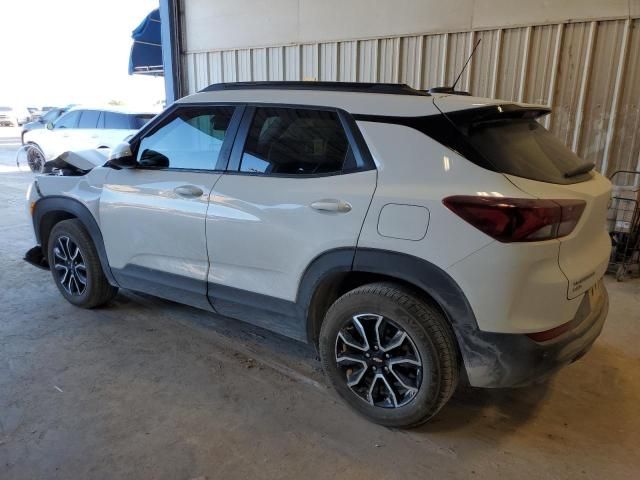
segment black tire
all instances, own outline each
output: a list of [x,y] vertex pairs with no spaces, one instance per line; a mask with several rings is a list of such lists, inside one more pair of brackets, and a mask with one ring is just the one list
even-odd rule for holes
[[[75,218],[58,222],[53,228],[49,237],[47,256],[54,281],[59,290],[66,300],[77,306],[90,309],[106,304],[117,294],[118,288],[110,285],[103,272],[98,254],[90,236],[80,221]],[[80,269],[80,261],[84,267]]]
[[[355,289],[340,297],[329,309],[322,324],[319,341],[319,350],[323,368],[331,384],[342,398],[355,410],[376,423],[390,427],[413,427],[428,421],[443,407],[456,389],[459,371],[456,344],[450,327],[438,307],[422,299],[409,289],[390,283],[373,283]],[[397,372],[389,372],[393,367],[390,362],[404,363],[407,358],[414,357],[416,350],[422,366],[406,365],[415,371],[407,370],[404,382],[399,384]],[[366,335],[353,334],[348,343],[342,341],[350,328],[355,327],[354,316],[371,336],[371,322],[375,321],[373,344],[378,338],[380,346],[371,347]],[[360,358],[354,369],[349,371],[351,360],[344,361],[346,356]],[[363,379],[352,388],[347,383],[347,376]],[[391,347],[395,337],[406,339],[401,347]],[[358,356],[365,343],[370,359]],[[356,343],[361,345],[350,353],[343,350],[351,348]],[[378,392],[382,406],[374,398],[372,392]],[[391,393],[395,387],[399,387],[394,393],[385,397],[382,393]],[[412,383],[412,392],[403,388]],[[409,339],[397,335],[403,331]],[[397,332],[393,338],[386,340],[393,332]],[[405,404],[397,401],[401,396]],[[367,379],[374,379],[368,386]],[[383,355],[378,349],[386,351]],[[342,369],[338,364],[338,355]],[[363,391],[367,391],[365,400]],[[361,331],[356,328],[352,332]]]
[[46,162],[45,156],[43,151],[38,144],[29,141],[26,145],[26,150],[27,162],[29,167],[32,172],[37,173],[41,173],[43,169]]

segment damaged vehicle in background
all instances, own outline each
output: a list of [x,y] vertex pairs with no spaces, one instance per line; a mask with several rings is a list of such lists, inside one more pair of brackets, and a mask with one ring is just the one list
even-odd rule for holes
[[44,111],[40,117],[23,125],[21,133],[21,140],[23,145],[25,144],[25,140],[24,135],[29,131],[39,129],[44,129],[48,123],[52,123],[56,121],[59,117],[71,108],[74,105],[70,105],[66,107],[53,107],[48,110]]
[[348,405],[374,422],[391,427],[415,426],[428,420],[446,404],[460,380],[479,388],[516,387],[543,380],[586,353],[599,336],[608,311],[608,296],[603,281],[612,245],[603,227],[612,184],[571,151],[537,121],[550,110],[543,106],[441,93],[431,95],[403,85],[317,82],[259,82],[214,85],[180,100],[114,150],[104,166],[104,153],[70,153],[49,163],[27,191],[27,210],[37,242],[24,258],[49,271],[62,296],[73,305],[89,309],[106,304],[123,288],[144,292],[245,321],[316,346],[327,378]]
[[26,131],[23,136],[23,143],[26,147],[27,161],[31,170],[35,172],[41,171],[45,162],[55,158],[64,152],[94,149],[110,149],[134,134],[157,114],[147,111],[130,110],[121,108],[103,108],[73,107],[53,121],[45,124],[45,128]]

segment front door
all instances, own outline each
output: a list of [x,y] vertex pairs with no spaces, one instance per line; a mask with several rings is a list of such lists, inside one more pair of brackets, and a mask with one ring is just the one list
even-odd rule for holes
[[228,154],[233,136],[227,133],[234,117],[235,108],[228,106],[186,107],[180,107],[135,145],[138,168],[114,170],[108,174],[100,200],[100,222],[107,254],[114,275],[120,286],[204,308],[210,308],[206,295],[206,280],[209,266],[207,252],[205,219],[211,191],[221,175],[218,162]]
[[226,315],[238,317],[294,337],[304,337],[302,318],[285,318],[296,317],[295,302],[300,280],[307,266],[320,254],[339,248],[354,248],[376,185],[376,170],[370,162],[366,163],[353,141],[348,124],[338,111],[306,108],[247,107],[232,154],[229,170],[215,185],[207,218],[208,246],[211,265],[208,277],[210,297],[217,311]]

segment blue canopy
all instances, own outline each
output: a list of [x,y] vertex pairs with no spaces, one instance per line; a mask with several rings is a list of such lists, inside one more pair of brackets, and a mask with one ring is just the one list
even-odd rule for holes
[[158,76],[163,75],[162,45],[161,42],[161,22],[159,9],[155,9],[146,17],[132,33],[133,44],[131,50],[129,64],[129,74],[140,74]]

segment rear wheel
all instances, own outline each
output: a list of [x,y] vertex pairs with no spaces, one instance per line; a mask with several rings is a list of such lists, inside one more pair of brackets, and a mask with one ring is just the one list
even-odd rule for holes
[[403,287],[388,283],[376,283],[360,287],[339,298],[328,311],[321,329],[319,347],[323,368],[333,386],[350,406],[376,423],[393,427],[412,427],[425,422],[438,412],[454,392],[458,379],[457,352],[451,330],[439,309]]
[[61,221],[52,228],[48,243],[48,260],[55,283],[62,295],[72,304],[85,308],[92,308],[106,304],[116,295],[118,288],[110,285],[103,272],[97,252],[90,236],[80,221],[75,219]]

